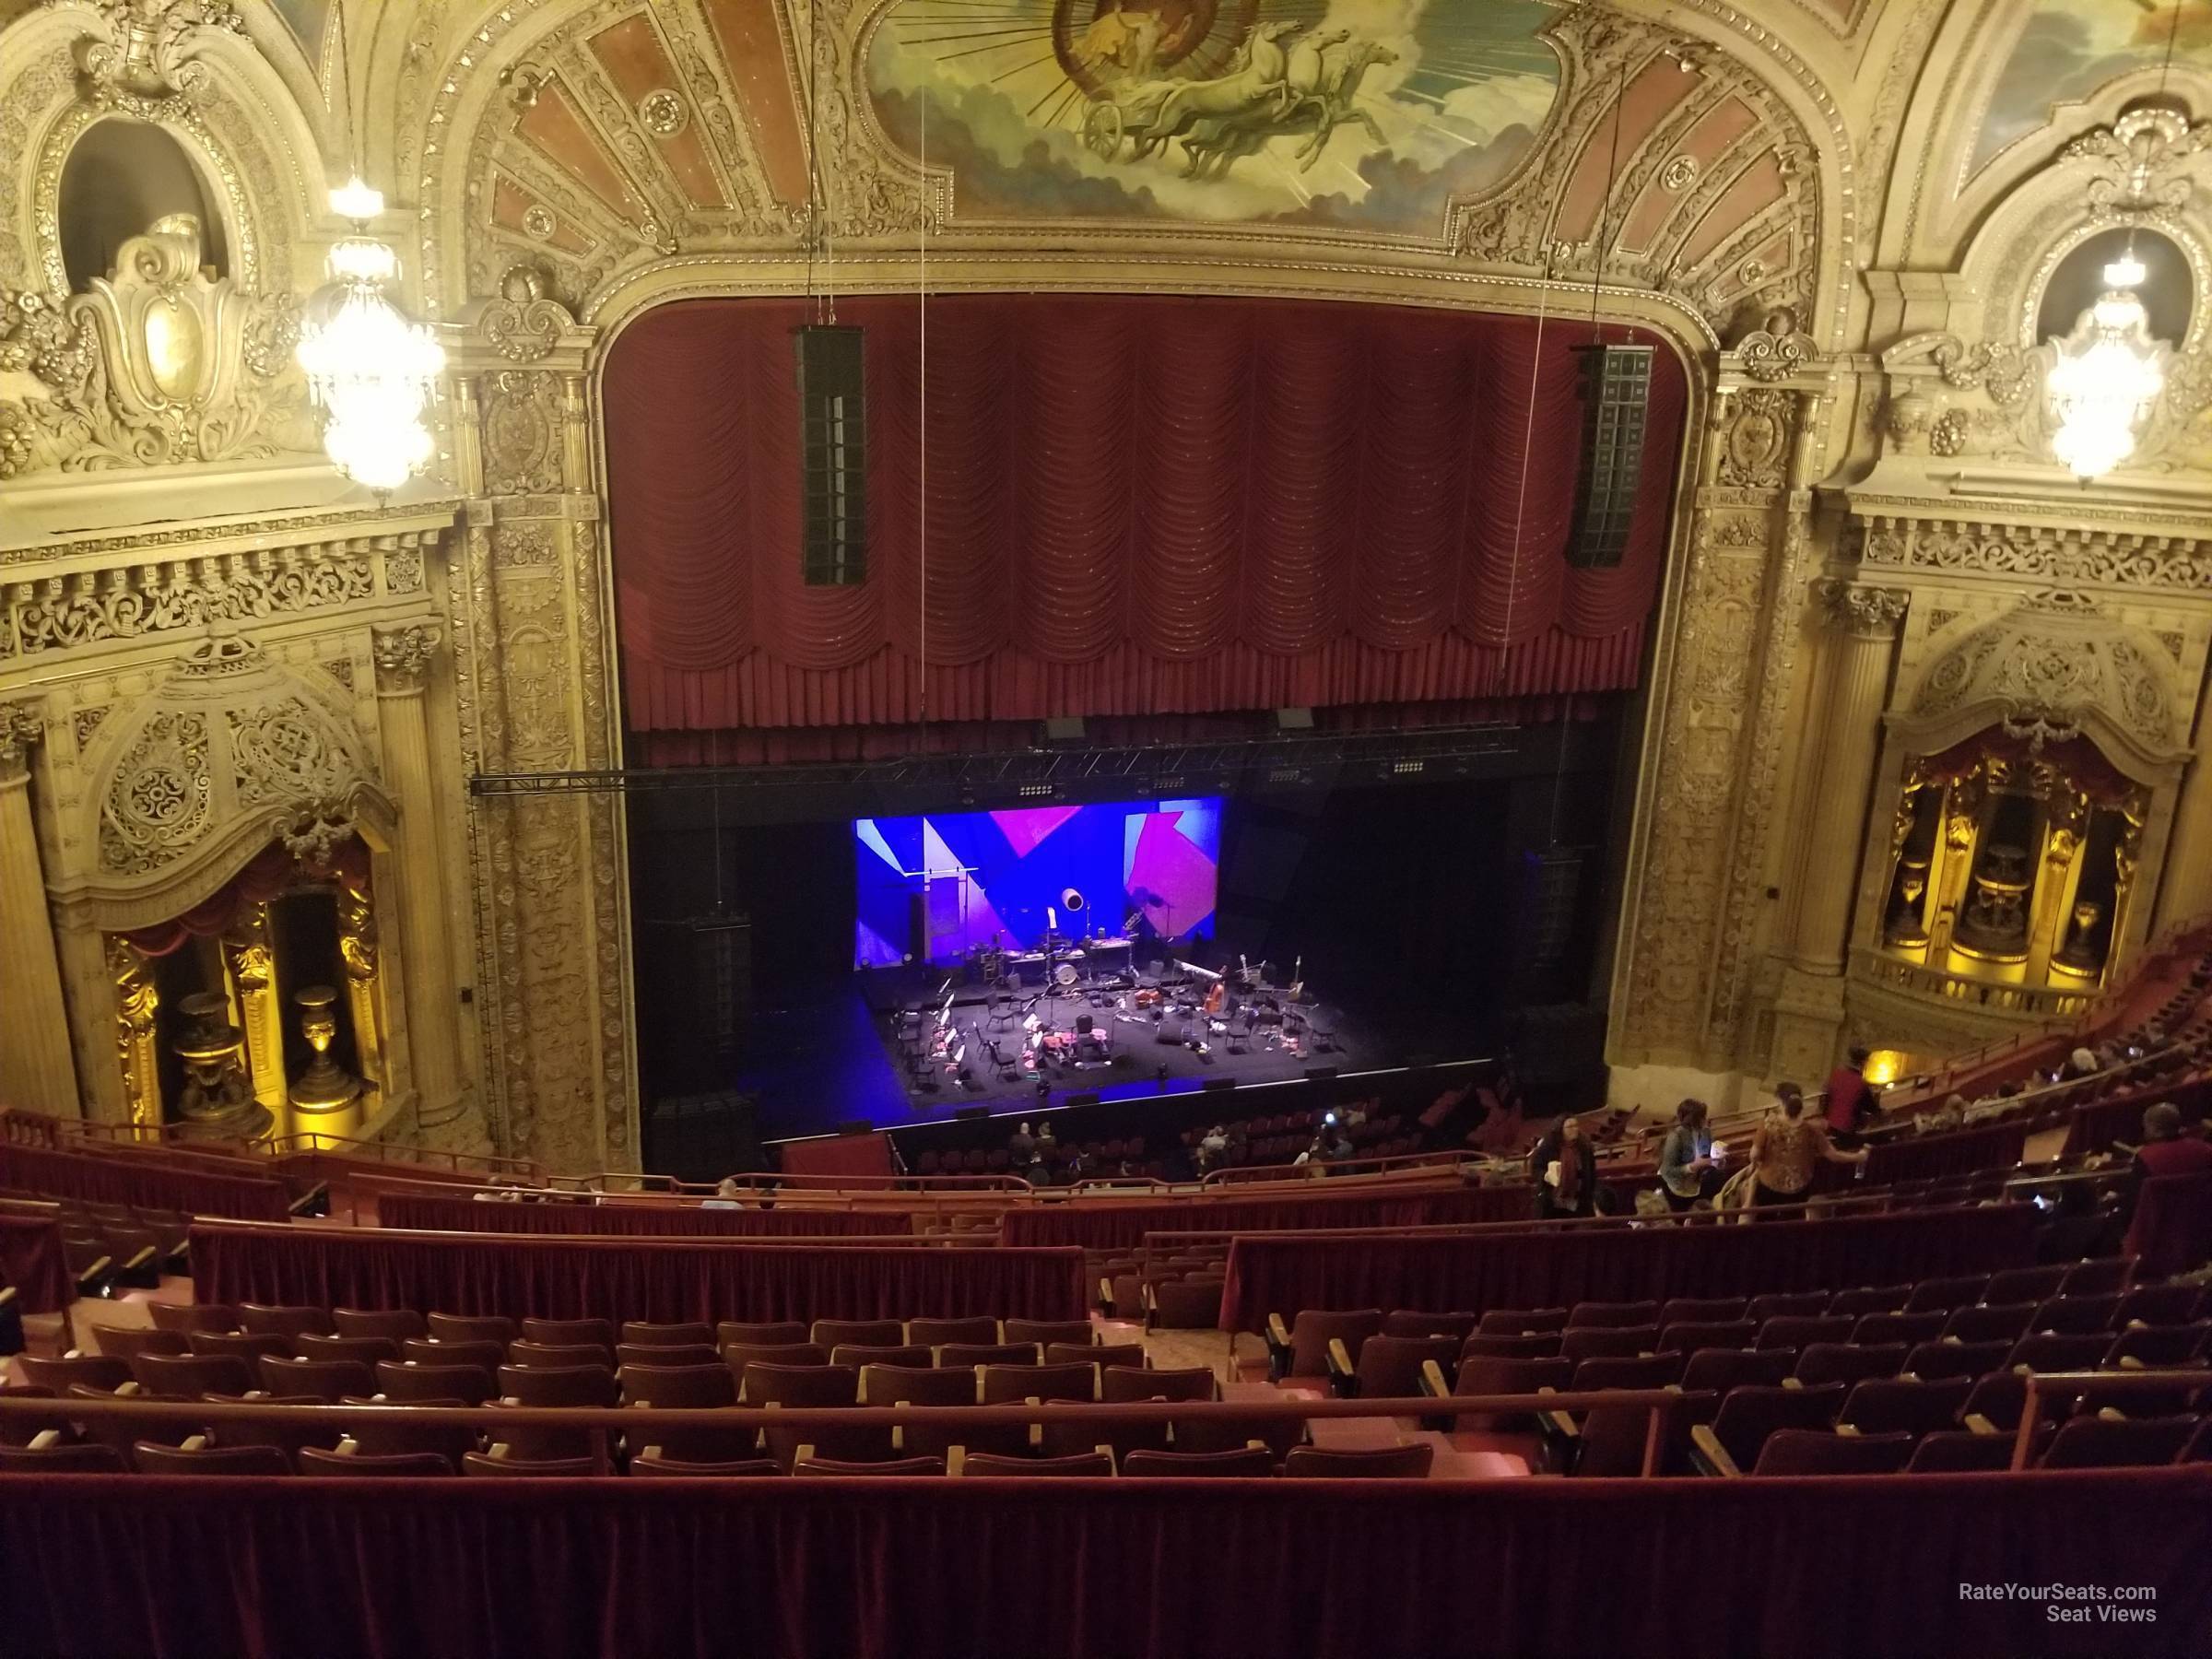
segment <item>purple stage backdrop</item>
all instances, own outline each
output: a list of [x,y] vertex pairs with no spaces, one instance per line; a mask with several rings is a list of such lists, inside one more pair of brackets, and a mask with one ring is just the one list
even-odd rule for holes
[[1054,923],[1064,936],[1132,931],[1163,938],[1210,936],[1216,906],[1221,814],[1218,796],[1149,803],[1116,803],[854,820],[857,894],[854,961],[859,967],[898,965],[917,952],[932,962],[950,962],[975,947],[1036,948]]

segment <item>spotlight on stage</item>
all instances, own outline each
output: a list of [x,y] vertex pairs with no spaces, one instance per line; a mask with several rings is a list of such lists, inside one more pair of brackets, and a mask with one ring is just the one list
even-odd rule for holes
[[1086,897],[1077,889],[1070,887],[1064,889],[1060,899],[1060,908],[1071,913],[1079,912],[1086,907]]

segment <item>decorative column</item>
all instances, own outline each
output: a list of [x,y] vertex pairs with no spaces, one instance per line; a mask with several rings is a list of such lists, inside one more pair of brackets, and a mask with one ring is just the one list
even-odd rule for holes
[[0,704],[0,1103],[63,1117],[79,1116],[80,1107],[51,913],[29,801],[29,747],[43,736],[43,704],[27,700]]
[[2157,935],[2212,917],[2212,714],[2201,721],[2197,739],[2198,748],[2183,783],[2166,854],[2154,925]]
[[1802,968],[1816,974],[1840,974],[1843,968],[1852,903],[1858,884],[1861,841],[1865,823],[1896,632],[1908,601],[1901,591],[1824,579],[1814,586],[1830,629],[1817,686],[1818,745],[1801,798],[1792,886],[1795,897],[1794,924],[1786,953]]
[[448,903],[440,855],[424,692],[439,633],[428,624],[373,629],[372,644],[386,779],[399,814],[400,889],[397,901],[403,952],[401,970],[420,1124],[441,1123],[457,1110],[462,1075]]

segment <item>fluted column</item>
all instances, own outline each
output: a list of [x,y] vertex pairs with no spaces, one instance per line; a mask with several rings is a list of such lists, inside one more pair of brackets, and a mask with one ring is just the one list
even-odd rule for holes
[[455,1108],[462,1079],[457,1013],[458,990],[453,974],[448,901],[440,854],[424,692],[439,634],[427,624],[374,629],[372,641],[386,780],[397,806],[401,876],[397,907],[403,947],[402,979],[420,1122],[440,1122]]
[[2158,934],[2212,915],[2212,715],[2200,722],[2197,754],[2192,760],[2182,789],[2163,863],[2163,877],[2152,929]]
[[1787,953],[1807,971],[1834,975],[1842,969],[1886,695],[1897,628],[1908,602],[1904,592],[1824,580],[1814,586],[1827,624],[1812,730],[1817,747],[1808,766],[1795,837],[1797,853],[1794,867],[1794,924]]
[[42,705],[34,700],[0,703],[0,1104],[71,1118],[80,1113],[77,1087],[53,925],[29,799],[29,748],[43,734]]

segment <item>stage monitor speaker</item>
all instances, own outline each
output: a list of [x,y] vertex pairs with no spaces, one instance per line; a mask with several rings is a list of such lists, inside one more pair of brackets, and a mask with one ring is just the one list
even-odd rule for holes
[[1045,738],[1048,742],[1062,743],[1080,743],[1086,740],[1087,729],[1085,719],[1079,717],[1049,717],[1043,723]]
[[1566,551],[1570,567],[1609,570],[1620,563],[1630,534],[1639,485],[1655,347],[1598,344],[1576,348],[1583,367],[1583,440],[1571,527]]
[[835,1131],[840,1135],[865,1135],[874,1132],[875,1126],[871,1120],[854,1118],[840,1121]]
[[1069,1108],[1087,1106],[1094,1106],[1100,1103],[1100,1096],[1095,1092],[1086,1092],[1068,1095],[1063,1103]]
[[1218,1077],[1206,1079],[1203,1085],[1203,1092],[1218,1092],[1232,1090],[1238,1087],[1238,1079],[1233,1077]]
[[987,1120],[991,1114],[988,1107],[980,1105],[959,1107],[954,1113],[956,1120],[967,1122]]
[[804,324],[793,329],[799,400],[802,501],[801,558],[803,582],[809,586],[854,586],[864,583],[866,573],[865,418],[863,332],[859,327]]
[[1315,722],[1311,707],[1282,707],[1275,710],[1274,716],[1277,730],[1283,732],[1313,730]]
[[759,1139],[754,1100],[749,1094],[720,1093],[657,1098],[642,1125],[647,1170],[695,1183],[717,1181],[725,1175],[764,1170],[768,1164]]

